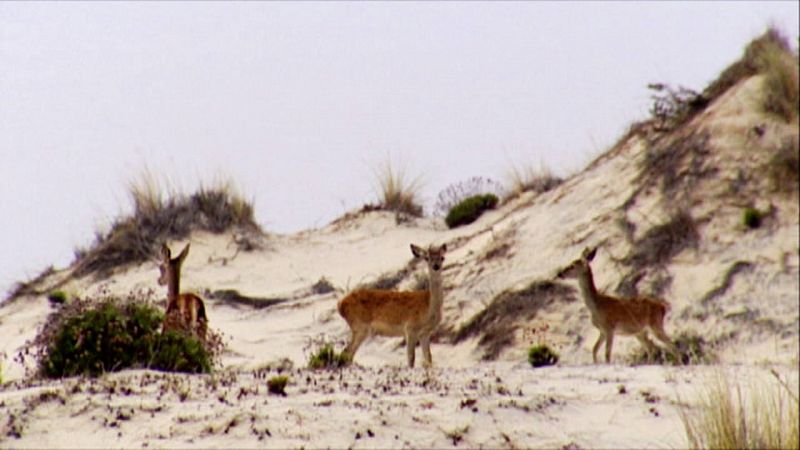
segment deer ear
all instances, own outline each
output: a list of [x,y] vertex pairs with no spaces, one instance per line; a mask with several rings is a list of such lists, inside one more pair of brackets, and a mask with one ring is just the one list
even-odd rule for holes
[[410,244],[410,246],[413,256],[419,258],[423,258],[425,253],[423,249],[414,244]]
[[188,242],[187,244],[183,250],[182,250],[177,259],[181,262],[187,257],[189,251],[190,245]]
[[162,244],[162,246],[160,252],[162,259],[167,260],[171,259],[171,252],[169,248],[166,244]]
[[588,261],[592,261],[595,256],[597,251],[597,247],[596,247],[592,249],[587,248],[584,252],[584,258]]
[[440,247],[440,251],[444,253],[445,252],[447,251],[447,247],[446,244],[442,244]]

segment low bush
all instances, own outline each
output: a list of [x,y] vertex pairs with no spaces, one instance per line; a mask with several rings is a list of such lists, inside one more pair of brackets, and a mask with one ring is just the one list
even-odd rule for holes
[[220,337],[212,332],[207,342],[202,342],[193,337],[176,332],[160,333],[163,313],[149,301],[142,301],[132,295],[123,300],[108,296],[96,302],[84,299],[76,299],[65,306],[51,316],[35,339],[20,354],[20,359],[24,359],[31,349],[37,364],[38,374],[50,378],[58,378],[79,375],[98,376],[106,372],[117,371],[130,368],[148,368],[157,370],[195,373],[210,372],[222,346]]
[[553,351],[547,344],[538,344],[529,348],[528,353],[528,362],[535,368],[554,365],[558,362],[559,358],[558,354]]
[[752,229],[756,229],[761,226],[763,217],[763,213],[757,209],[749,207],[744,210],[743,215],[743,223],[747,228]]
[[456,183],[450,185],[439,193],[434,208],[434,213],[439,216],[446,216],[451,209],[466,199],[473,196],[487,194],[493,194],[500,198],[504,196],[505,190],[501,184],[489,178],[475,176],[467,180]]
[[68,297],[66,292],[60,290],[56,290],[49,293],[47,297],[51,303],[56,304],[62,305],[67,302]]
[[332,344],[324,344],[316,351],[312,353],[309,359],[308,367],[311,369],[326,369],[345,367],[349,362],[348,358],[344,354],[336,352]]
[[286,396],[285,388],[289,380],[288,376],[282,375],[278,375],[280,376],[275,376],[269,379],[267,383],[268,388],[268,392],[275,395],[279,395]]
[[449,228],[454,228],[463,225],[469,224],[475,221],[482,215],[484,211],[492,209],[498,204],[498,197],[493,194],[484,194],[482,195],[476,195],[465,199],[456,205],[448,212],[445,221]]

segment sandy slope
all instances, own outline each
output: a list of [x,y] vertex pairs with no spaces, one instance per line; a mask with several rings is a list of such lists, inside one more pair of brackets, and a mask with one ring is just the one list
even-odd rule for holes
[[[5,384],[0,389],[0,447],[26,447],[468,447],[684,447],[686,443],[677,405],[682,402],[691,408],[707,376],[738,373],[742,380],[764,376],[767,367],[775,367],[796,383],[798,370],[798,210],[796,197],[763,197],[757,187],[732,196],[729,189],[739,170],[759,170],[759,157],[789,133],[797,133],[795,126],[771,122],[764,139],[754,139],[748,131],[766,120],[751,105],[761,82],[757,76],[730,91],[691,123],[692,132],[709,131],[708,153],[700,162],[693,156],[670,167],[690,180],[695,166],[712,169],[714,173],[675,193],[664,191],[655,176],[642,180],[642,163],[653,144],[640,135],[631,138],[555,189],[539,196],[524,195],[466,227],[448,231],[436,218],[399,223],[391,213],[360,214],[319,229],[286,236],[268,235],[261,250],[239,253],[230,235],[195,234],[183,274],[183,288],[204,294],[212,327],[224,332],[228,345],[219,373],[208,376],[171,375],[141,371],[112,374],[97,380],[23,381],[24,369],[12,359],[22,344],[33,337],[52,309],[44,297],[25,297],[0,308],[0,348]],[[616,339],[613,365],[591,365],[591,345],[597,335],[582,301],[564,296],[545,304],[508,331],[515,339],[492,361],[485,361],[480,333],[454,344],[452,335],[501,293],[552,279],[555,271],[575,258],[585,246],[602,244],[593,266],[599,289],[612,292],[633,268],[622,262],[654,227],[669,220],[677,203],[690,211],[699,228],[699,242],[673,255],[659,268],[646,267],[637,288],[643,291],[667,278],[662,294],[672,305],[667,331],[700,335],[716,346],[723,364],[710,367],[629,367],[623,362],[636,340]],[[332,373],[303,370],[310,349],[324,339],[343,347],[349,331],[334,309],[337,299],[356,286],[409,266],[411,244],[446,243],[450,249],[444,271],[445,303],[443,334],[433,346],[435,370],[403,369],[405,358],[398,339],[375,339],[364,344],[355,359],[360,366]],[[74,280],[62,288],[87,297],[104,290],[120,295],[152,288],[161,297],[155,264],[146,263],[99,282],[88,279]],[[543,323],[551,327],[542,338],[556,347],[563,358],[558,367],[535,370],[524,364],[524,352],[533,340],[527,331]],[[267,395],[265,379],[278,372],[265,368],[287,357],[293,365],[287,398]],[[214,299],[213,292],[232,288],[247,296],[288,300],[262,309]],[[774,211],[763,228],[749,231],[741,226],[741,208],[750,203]],[[316,295],[311,287],[323,277],[335,287],[335,292]],[[424,267],[415,265],[399,288],[414,286]]]

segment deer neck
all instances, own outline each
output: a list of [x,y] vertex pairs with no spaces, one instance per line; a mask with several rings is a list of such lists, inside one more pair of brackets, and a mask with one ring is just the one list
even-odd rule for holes
[[435,271],[429,267],[429,307],[428,316],[430,320],[437,322],[441,319],[441,313],[443,302],[443,292],[441,271]]
[[578,278],[579,287],[587,306],[593,316],[597,314],[598,310],[597,302],[598,292],[595,285],[591,268],[587,266],[585,273],[582,273]]
[[180,273],[176,270],[171,269],[168,274],[167,281],[168,294],[167,298],[169,303],[176,301],[180,294]]

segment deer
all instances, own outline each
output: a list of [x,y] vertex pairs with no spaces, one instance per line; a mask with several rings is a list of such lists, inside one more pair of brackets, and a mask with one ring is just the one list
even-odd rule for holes
[[167,245],[163,244],[161,249],[160,276],[157,283],[162,286],[166,285],[168,290],[166,312],[162,327],[163,332],[174,330],[194,335],[204,342],[206,338],[208,321],[203,300],[197,295],[190,293],[180,294],[180,275],[181,267],[188,254],[190,246],[188,243],[176,258],[171,258],[171,251]]
[[586,247],[580,257],[558,272],[557,279],[577,279],[585,303],[590,312],[593,325],[599,330],[600,334],[593,348],[593,362],[597,364],[597,353],[602,343],[605,342],[605,355],[606,363],[610,363],[615,332],[621,335],[634,335],[650,351],[658,348],[647,336],[648,329],[666,346],[679,363],[681,359],[678,350],[664,330],[664,318],[670,307],[668,303],[660,299],[643,297],[621,298],[600,293],[595,285],[590,264],[597,252],[597,247],[591,249]]
[[415,362],[415,349],[418,341],[422,349],[424,367],[431,367],[433,363],[430,347],[431,336],[441,321],[443,301],[442,271],[446,250],[446,244],[437,247],[432,245],[426,250],[414,244],[410,245],[413,256],[427,262],[429,282],[428,290],[414,291],[394,291],[371,289],[355,290],[340,300],[337,305],[337,310],[347,323],[351,332],[351,338],[343,353],[347,360],[352,362],[356,352],[367,337],[376,336],[405,336],[408,366],[413,369]]

